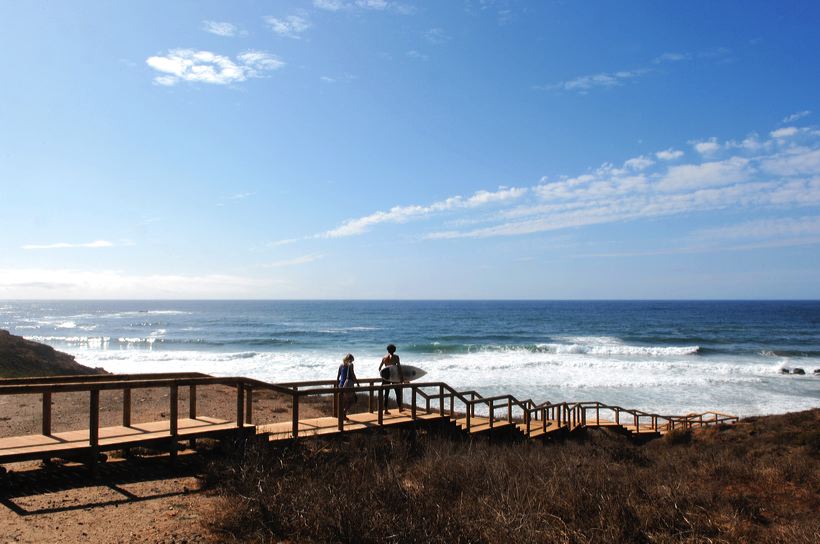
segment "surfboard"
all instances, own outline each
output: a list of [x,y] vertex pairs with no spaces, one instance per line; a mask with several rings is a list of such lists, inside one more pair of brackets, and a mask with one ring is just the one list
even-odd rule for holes
[[[406,381],[413,381],[427,374],[425,371],[417,367],[402,364],[401,367],[403,376]],[[382,369],[380,373],[381,379],[394,383],[399,383],[398,367],[394,365],[392,365]]]

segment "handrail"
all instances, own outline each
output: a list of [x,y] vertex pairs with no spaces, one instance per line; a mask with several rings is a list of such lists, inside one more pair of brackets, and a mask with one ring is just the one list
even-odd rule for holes
[[[353,389],[340,388],[335,380],[273,383],[246,377],[217,377],[199,373],[155,373],[149,374],[93,375],[0,379],[0,395],[23,394],[43,394],[43,434],[50,434],[51,420],[51,395],[55,393],[87,391],[91,394],[91,429],[99,411],[99,392],[106,390],[123,390],[123,425],[130,426],[131,389],[169,387],[171,400],[172,430],[176,427],[177,410],[176,401],[179,387],[191,387],[190,404],[190,417],[196,417],[196,386],[219,385],[236,387],[237,395],[236,423],[239,428],[252,421],[253,390],[266,389],[292,397],[293,438],[299,435],[299,398],[305,396],[334,395],[334,414],[339,418],[339,429],[343,428],[343,411],[338,409],[340,396],[347,391],[369,393],[368,408],[370,412],[378,411],[378,423],[382,423],[386,405],[384,398],[389,389],[410,390],[411,395],[410,410],[412,419],[416,419],[420,401],[428,414],[431,410],[431,400],[437,400],[439,414],[445,414],[445,402],[448,398],[450,417],[456,417],[456,400],[465,406],[466,430],[471,431],[476,415],[476,406],[487,406],[487,418],[490,429],[503,418],[496,415],[497,410],[506,408],[506,422],[523,421],[528,436],[534,420],[546,431],[548,419],[555,421],[559,427],[571,429],[591,425],[588,412],[595,409],[594,425],[601,425],[600,410],[613,411],[616,424],[626,427],[634,427],[635,432],[649,429],[655,431],[739,421],[737,417],[717,412],[690,413],[682,416],[657,414],[594,401],[565,402],[555,403],[545,401],[537,404],[531,399],[520,399],[510,394],[485,397],[475,390],[460,391],[443,382],[386,383],[379,378],[361,378]],[[513,416],[514,410],[522,415],[517,420]]]

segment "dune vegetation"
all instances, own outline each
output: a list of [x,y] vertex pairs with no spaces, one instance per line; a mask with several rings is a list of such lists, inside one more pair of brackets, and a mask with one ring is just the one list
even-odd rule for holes
[[595,430],[564,440],[547,443],[517,443],[461,440],[433,432],[399,432],[350,437],[343,441],[307,441],[278,451],[254,447],[210,467],[210,484],[221,497],[209,527],[223,539],[238,541],[361,542],[818,542],[820,531],[820,410],[747,419],[734,426],[678,432],[642,445],[609,431]]

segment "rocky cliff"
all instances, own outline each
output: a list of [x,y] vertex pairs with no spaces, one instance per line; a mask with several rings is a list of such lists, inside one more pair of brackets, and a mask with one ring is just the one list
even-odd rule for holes
[[11,335],[8,331],[0,330],[0,377],[17,377],[82,374],[98,374],[105,373],[104,369],[87,367],[76,362],[73,356],[58,351],[47,345],[27,340],[19,336]]

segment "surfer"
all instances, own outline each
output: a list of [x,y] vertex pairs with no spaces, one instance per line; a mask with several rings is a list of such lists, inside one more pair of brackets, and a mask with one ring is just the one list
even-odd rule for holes
[[[344,356],[342,365],[338,368],[337,377],[338,388],[353,388],[354,384],[360,385],[355,373],[353,364],[354,356],[349,353]],[[340,408],[342,411],[344,419],[348,420],[347,411],[356,403],[356,394],[352,391],[345,391],[340,396]]]
[[[395,365],[398,373],[399,383],[405,383],[399,356],[395,354],[396,346],[390,343],[386,348],[388,353],[383,358],[379,366],[380,373],[383,367],[388,368]],[[402,402],[402,391],[400,387],[395,387],[395,394],[399,412],[403,411]],[[386,389],[384,402],[385,408],[385,413],[391,413],[386,409],[389,405],[389,398],[390,388]],[[392,382],[383,379],[382,384],[387,384]]]

